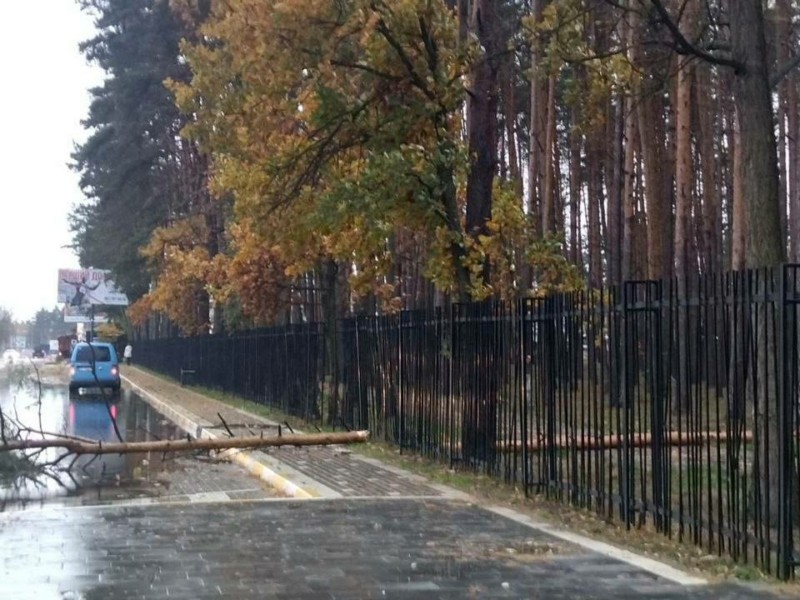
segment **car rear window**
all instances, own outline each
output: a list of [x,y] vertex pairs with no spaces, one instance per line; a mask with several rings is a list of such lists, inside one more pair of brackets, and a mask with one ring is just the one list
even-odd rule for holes
[[[78,347],[75,360],[77,362],[92,362],[92,348],[86,346]],[[94,347],[94,359],[98,362],[107,362],[111,361],[110,350],[108,347]]]

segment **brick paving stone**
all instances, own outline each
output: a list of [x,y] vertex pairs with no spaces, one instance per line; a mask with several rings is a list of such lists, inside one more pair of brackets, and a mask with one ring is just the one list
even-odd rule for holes
[[[412,478],[355,457],[335,447],[318,447],[314,448],[274,448],[263,451],[311,479],[346,497],[363,496],[389,497],[396,496],[441,496],[441,492]],[[241,410],[135,368],[127,367],[124,374],[129,380],[160,397],[204,428],[223,437],[227,432],[220,422],[220,414],[236,436],[256,434],[270,436],[278,435],[277,424],[257,415]]]
[[755,600],[775,597],[764,592],[732,584],[685,587],[623,563],[571,545],[474,506],[451,500],[340,500],[296,502],[292,501],[62,509],[0,514],[0,597],[17,600],[57,598],[92,598],[115,599],[154,598],[254,600],[264,598],[438,599],[443,598],[538,598],[550,600],[637,599]]
[[349,454],[336,453],[335,449],[324,447],[310,448],[280,448],[270,449],[269,454],[277,459],[347,497],[360,496],[438,496],[442,493],[429,486],[362,460]]

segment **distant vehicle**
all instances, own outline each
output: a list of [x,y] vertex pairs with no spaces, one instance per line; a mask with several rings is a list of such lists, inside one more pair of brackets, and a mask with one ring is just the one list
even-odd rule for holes
[[72,351],[69,388],[70,392],[75,392],[80,388],[90,388],[94,387],[109,388],[116,392],[120,389],[119,363],[117,354],[113,345],[109,343],[95,342],[91,343],[77,343]]
[[35,347],[33,351],[33,358],[44,358],[48,354],[49,350],[49,345],[45,344],[40,344]]
[[70,335],[62,335],[57,338],[58,347],[58,351],[59,355],[65,359],[69,359],[72,353],[74,346],[77,342],[77,337],[74,334]]
[[22,356],[18,350],[14,349],[8,349],[3,352],[2,357],[2,363],[6,365],[11,365],[16,364],[21,362]]

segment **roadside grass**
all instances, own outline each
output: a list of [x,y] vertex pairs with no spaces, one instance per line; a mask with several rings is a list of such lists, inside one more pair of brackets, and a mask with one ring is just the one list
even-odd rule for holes
[[[371,440],[363,444],[351,445],[350,451],[427,478],[434,483],[448,486],[471,495],[477,505],[493,504],[509,507],[527,514],[537,520],[559,525],[567,529],[680,567],[712,580],[736,579],[745,582],[760,582],[777,592],[800,594],[800,582],[780,582],[757,567],[749,564],[738,563],[732,559],[691,543],[668,537],[657,531],[646,521],[643,525],[629,529],[609,516],[536,495],[527,497],[519,486],[506,484],[500,478],[455,468],[378,440]],[[233,407],[282,424],[288,423],[293,429],[335,431],[332,426],[308,422],[279,410],[223,391],[190,385],[190,390]],[[150,375],[180,385],[177,380],[138,365],[136,368]]]

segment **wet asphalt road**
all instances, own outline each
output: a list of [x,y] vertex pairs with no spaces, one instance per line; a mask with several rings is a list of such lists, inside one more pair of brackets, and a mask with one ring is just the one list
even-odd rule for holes
[[552,600],[605,599],[703,599],[742,600],[768,597],[749,589],[729,585],[685,587],[635,567],[571,545],[487,511],[455,501],[371,500],[346,499],[319,501],[282,501],[164,504],[142,507],[91,507],[0,514],[0,598],[49,599],[231,598],[239,600],[272,599],[395,599],[532,598]]

